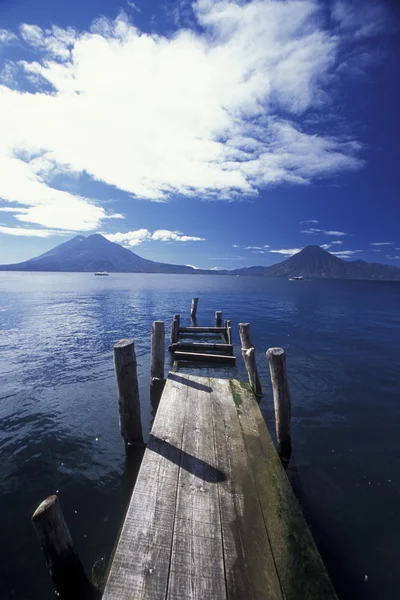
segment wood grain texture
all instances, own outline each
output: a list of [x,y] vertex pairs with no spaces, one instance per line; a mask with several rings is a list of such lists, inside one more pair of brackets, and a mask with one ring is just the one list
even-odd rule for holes
[[[249,383],[255,395],[257,392],[257,369],[255,359],[255,348],[250,348],[243,351],[243,356],[246,368],[248,375]],[[258,402],[260,401],[261,397],[258,395]]]
[[210,392],[209,378],[185,377],[188,384],[186,402],[187,411],[183,436],[181,466],[180,470],[168,592],[168,600],[199,599],[226,600],[226,593],[218,489],[218,481],[225,476],[215,468],[215,451]]
[[285,600],[338,600],[319,553],[291,487],[250,387],[245,384],[232,380],[231,383],[234,394],[240,398],[240,402],[237,406],[240,424],[242,430],[251,469],[268,533],[281,586]]
[[[270,545],[252,474],[229,380],[219,379],[212,379],[210,384],[212,388],[211,399],[217,460],[216,467],[227,476],[218,483],[219,490],[228,600],[235,600],[283,600]],[[238,395],[235,400],[240,401]]]
[[171,344],[177,343],[179,339],[179,320],[174,317],[172,321],[170,338]]
[[79,600],[90,599],[98,597],[98,593],[86,577],[83,567],[73,544],[69,529],[66,523],[56,495],[52,495],[41,503],[32,516],[32,521],[42,549],[55,587],[59,595],[64,598],[75,598]]
[[213,354],[207,353],[193,352],[189,352],[175,351],[174,356],[176,360],[181,361],[189,361],[217,363],[221,363],[233,365],[236,363],[236,357],[231,355]]
[[177,351],[182,351],[195,352],[212,351],[223,352],[224,354],[228,354],[233,355],[233,345],[225,343],[214,343],[178,342],[169,346],[169,350],[172,352]]
[[149,441],[131,500],[121,532],[102,600],[160,600],[166,598],[174,523],[182,439],[184,426],[186,391],[179,382],[168,380],[157,412]]
[[120,427],[121,435],[126,444],[134,446],[143,444],[143,437],[141,421],[141,414],[137,370],[136,355],[133,341],[128,339],[122,339],[114,345],[114,364],[117,383],[119,416],[120,418]]
[[275,414],[275,422],[278,445],[278,452],[286,466],[289,462],[291,454],[291,400],[287,376],[285,352],[282,348],[270,348],[266,353],[267,359],[269,363],[273,394]]
[[216,327],[221,327],[222,325],[222,312],[220,311],[216,311],[215,314],[215,323]]
[[156,321],[152,323],[151,340],[151,378],[164,379],[165,347],[165,330],[163,321]]
[[200,334],[207,333],[220,334],[225,332],[226,331],[224,327],[184,327],[179,329],[179,333],[194,334]]
[[[242,354],[247,369],[247,366],[245,354],[245,351],[253,347],[255,352],[255,347],[252,340],[250,327],[250,323],[239,323],[238,328],[241,342]],[[256,362],[255,353],[254,356],[254,365],[255,369],[253,374],[248,372],[249,380],[253,379],[255,388],[254,389],[256,395],[260,398],[262,397],[262,389],[258,373]]]

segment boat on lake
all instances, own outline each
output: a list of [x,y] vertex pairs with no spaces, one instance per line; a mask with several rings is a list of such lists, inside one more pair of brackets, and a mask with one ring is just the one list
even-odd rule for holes
[[295,276],[290,278],[289,277],[289,281],[293,281],[302,280],[305,278],[302,276]]
[[109,276],[109,273],[107,272],[95,272],[94,275],[97,276]]

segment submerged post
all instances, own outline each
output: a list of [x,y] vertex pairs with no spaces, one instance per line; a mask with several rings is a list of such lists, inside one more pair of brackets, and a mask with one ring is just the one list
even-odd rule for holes
[[81,600],[98,597],[100,595],[86,576],[82,564],[74,547],[70,532],[64,518],[56,495],[52,495],[41,503],[32,516],[32,522],[42,549],[55,587],[60,597],[65,599],[74,598]]
[[137,374],[137,365],[133,339],[122,339],[114,345],[114,363],[117,382],[119,414],[120,418],[120,431],[126,445],[139,446],[143,444],[143,439],[138,381]]
[[151,403],[155,411],[157,409],[165,383],[164,373],[165,355],[165,329],[163,321],[156,321],[152,323],[151,344],[151,372],[150,395]]
[[291,401],[286,369],[286,361],[284,349],[278,348],[269,348],[266,354],[269,363],[273,393],[275,412],[276,431],[278,444],[278,452],[284,465],[288,465],[291,454]]
[[[257,397],[261,398],[262,394],[262,390],[261,385],[258,374],[255,357],[255,348],[251,338],[250,325],[249,323],[239,323],[238,328],[241,342],[242,354],[248,372],[249,380],[253,388],[254,393]],[[252,358],[246,361],[245,351],[254,348],[254,362]],[[251,360],[254,365],[254,374],[248,370],[249,360]],[[254,382],[254,388],[253,386],[252,381]]]
[[198,302],[199,298],[193,298],[192,300],[190,316],[193,321],[197,320],[196,319],[196,317]]
[[170,338],[171,344],[176,343],[178,342],[179,338],[180,319],[179,315],[174,315],[174,317],[171,326],[171,331]]
[[216,311],[215,314],[215,326],[217,327],[221,327],[222,325],[222,312],[220,311]]

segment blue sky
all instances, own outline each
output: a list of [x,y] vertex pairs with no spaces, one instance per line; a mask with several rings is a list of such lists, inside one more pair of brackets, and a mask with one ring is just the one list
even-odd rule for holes
[[242,0],[98,1],[2,0],[0,12],[0,263],[17,262],[41,253],[77,234],[101,233],[147,258],[207,268],[229,268],[277,262],[309,244],[317,244],[346,259],[358,259],[400,265],[399,153],[398,148],[400,84],[397,74],[400,60],[400,12],[395,1]]

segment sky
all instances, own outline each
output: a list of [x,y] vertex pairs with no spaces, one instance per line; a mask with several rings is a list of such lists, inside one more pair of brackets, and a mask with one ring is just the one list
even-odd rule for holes
[[0,264],[14,263],[36,256],[77,235],[99,233],[148,259],[206,268],[222,269],[275,264],[309,244],[317,244],[345,260],[361,259],[400,266],[399,140],[400,126],[400,9],[397,0],[195,0],[90,0],[59,3],[52,0],[0,0]]

